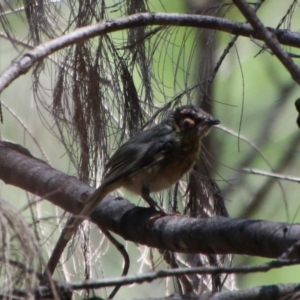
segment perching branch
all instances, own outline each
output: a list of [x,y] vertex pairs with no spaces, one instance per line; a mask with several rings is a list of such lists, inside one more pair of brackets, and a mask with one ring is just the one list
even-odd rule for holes
[[[136,207],[127,200],[120,197],[108,196],[90,216],[91,221],[102,228],[115,232],[127,240],[152,247],[185,253],[224,254],[230,253],[252,255],[267,257],[278,257],[299,240],[300,232],[300,225],[256,220],[231,219],[222,217],[217,217],[205,219],[188,218],[183,216],[170,216],[160,218],[154,222],[150,220],[157,212],[149,208]],[[0,141],[0,179],[7,183],[21,188],[46,199],[52,203],[74,214],[80,212],[86,200],[94,189],[72,177],[52,168],[47,164],[33,157],[26,149],[14,144]],[[300,258],[300,252],[297,246],[288,258]]]

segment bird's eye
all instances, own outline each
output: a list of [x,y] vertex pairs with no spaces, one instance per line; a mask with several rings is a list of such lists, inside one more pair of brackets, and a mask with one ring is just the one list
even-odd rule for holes
[[204,122],[206,120],[202,117],[197,117],[197,122],[200,123]]

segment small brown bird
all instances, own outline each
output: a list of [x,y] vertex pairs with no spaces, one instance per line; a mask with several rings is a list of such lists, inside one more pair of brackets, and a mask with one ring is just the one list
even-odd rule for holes
[[201,139],[206,135],[214,125],[218,125],[220,121],[214,118],[201,109],[191,105],[186,105],[176,109],[165,119],[159,124],[141,133],[128,141],[119,148],[110,159],[106,167],[106,171],[101,185],[92,195],[71,228],[73,233],[83,220],[82,217],[87,217],[99,204],[107,194],[121,187],[140,195],[152,208],[158,208],[164,215],[168,214],[151,198],[150,193],[160,191],[168,188],[180,180],[181,177],[192,167],[199,157],[201,145]]

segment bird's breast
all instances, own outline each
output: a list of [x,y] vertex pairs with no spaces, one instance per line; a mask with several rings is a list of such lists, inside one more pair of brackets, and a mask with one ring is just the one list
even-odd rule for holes
[[193,142],[174,149],[174,151],[171,151],[165,154],[164,157],[152,165],[123,180],[123,186],[127,189],[136,193],[136,194],[140,194],[143,187],[149,189],[150,193],[160,191],[169,188],[174,184],[179,181],[184,174],[192,167],[197,160],[199,155],[200,149],[200,140]]

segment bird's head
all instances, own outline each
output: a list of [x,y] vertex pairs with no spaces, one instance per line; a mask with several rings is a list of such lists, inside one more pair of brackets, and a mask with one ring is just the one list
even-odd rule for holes
[[199,138],[201,138],[208,134],[212,126],[220,124],[219,120],[214,118],[203,110],[192,105],[186,105],[176,109],[174,112],[174,118],[176,131],[184,133],[188,133],[197,134]]

